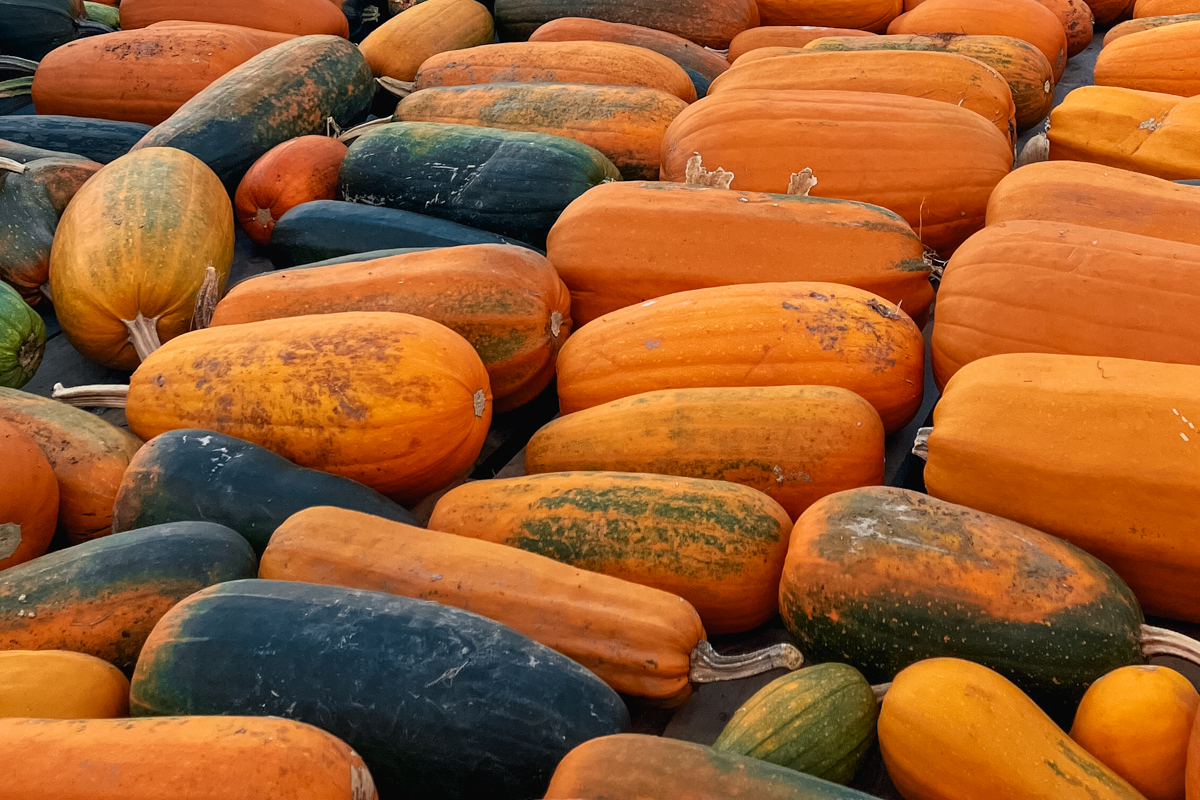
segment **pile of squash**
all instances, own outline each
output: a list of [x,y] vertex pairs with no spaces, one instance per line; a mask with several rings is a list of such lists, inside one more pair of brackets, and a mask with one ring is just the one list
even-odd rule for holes
[[[0,797],[293,799],[844,800],[857,799],[1200,800],[1199,644],[1174,628],[1200,621],[1200,336],[1200,147],[1200,0],[329,0],[0,0],[0,740],[6,747]],[[702,685],[737,680],[744,702],[704,744],[653,735],[668,714],[705,704]],[[488,480],[477,467],[504,435],[521,455]],[[65,352],[93,363],[109,384],[74,386]],[[908,478],[896,478],[896,452],[912,449]],[[877,752],[888,777],[869,780]]]

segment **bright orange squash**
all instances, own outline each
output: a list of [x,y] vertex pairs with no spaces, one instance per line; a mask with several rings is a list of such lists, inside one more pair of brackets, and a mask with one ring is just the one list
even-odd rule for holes
[[45,553],[54,534],[59,504],[59,488],[52,469],[35,442],[16,426],[0,419],[0,486],[4,487],[0,495],[0,570],[26,562]]
[[120,18],[122,29],[127,30],[146,27],[157,22],[167,20],[183,20],[228,24],[298,35],[331,34],[347,38],[349,33],[348,22],[340,8],[326,0],[256,0],[249,2],[242,0],[122,0],[120,7]]
[[903,0],[757,0],[762,26],[826,26],[857,29],[881,34],[887,27],[889,22],[903,11]]
[[742,55],[761,48],[782,46],[799,48],[819,38],[834,37],[875,36],[872,32],[846,28],[805,25],[783,25],[751,28],[737,35],[730,44],[727,58],[731,64],[737,61]]
[[1068,58],[1074,57],[1087,49],[1093,39],[1093,13],[1084,0],[1035,0],[1041,5],[1054,13],[1063,25],[1066,36]]
[[493,40],[493,20],[486,7],[473,0],[428,0],[417,4],[407,3],[403,11],[386,21],[364,39],[360,47],[374,74],[402,81],[412,81],[420,66],[426,59],[439,53],[487,44]]
[[1093,13],[1096,26],[1106,26],[1123,19],[1128,19],[1132,14],[1135,0],[1087,0],[1087,4]]
[[1185,22],[1190,22],[1200,20],[1200,13],[1170,15],[1129,20],[1112,27],[1105,35],[1103,42],[1103,47],[1107,47],[1115,40],[1131,34]]
[[1134,19],[1190,13],[1194,13],[1200,10],[1195,0],[1136,0],[1133,6],[1132,15]]
[[46,719],[101,719],[129,716],[129,681],[117,667],[95,656],[64,650],[0,650],[0,717],[30,717]]
[[251,240],[260,245],[268,245],[276,221],[292,208],[305,202],[336,199],[339,169],[348,147],[335,138],[315,135],[294,138],[277,145],[257,160],[239,183],[234,200],[235,212],[239,223]]
[[1135,35],[1123,36],[1104,47],[1097,57],[1094,78],[1095,85],[1110,86],[1191,97],[1200,93],[1200,19],[1146,30]]

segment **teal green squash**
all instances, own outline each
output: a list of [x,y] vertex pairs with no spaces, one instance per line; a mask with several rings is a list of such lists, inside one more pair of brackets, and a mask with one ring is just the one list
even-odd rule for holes
[[118,29],[120,25],[119,8],[101,3],[85,0],[84,4],[87,16],[91,20],[102,24],[114,29]]
[[51,50],[75,39],[84,32],[95,33],[104,31],[89,25],[83,0],[0,0],[0,53],[36,60],[40,60]]
[[26,146],[79,155],[101,164],[106,164],[125,154],[150,131],[150,127],[141,123],[117,121],[59,115],[12,115],[0,117],[0,139]]
[[20,296],[10,285],[0,282],[0,386],[16,389],[22,387],[33,377],[41,363],[45,347],[45,327],[41,318]]

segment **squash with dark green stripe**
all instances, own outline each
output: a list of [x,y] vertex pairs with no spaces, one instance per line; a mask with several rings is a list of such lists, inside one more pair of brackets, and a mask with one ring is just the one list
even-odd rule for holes
[[140,123],[108,120],[60,115],[0,115],[0,138],[14,144],[62,153],[78,155],[105,165],[127,153],[151,130],[150,126]]
[[35,374],[42,360],[45,347],[45,327],[40,316],[27,304],[23,301],[14,288],[0,281],[0,386],[16,389],[27,383]]

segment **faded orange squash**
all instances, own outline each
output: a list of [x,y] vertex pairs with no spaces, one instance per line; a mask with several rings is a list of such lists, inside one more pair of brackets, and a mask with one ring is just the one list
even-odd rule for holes
[[1102,44],[1105,48],[1114,41],[1128,35],[1169,25],[1200,20],[1200,13],[1190,13],[1128,20],[1113,27],[1106,33]]
[[805,25],[782,25],[751,28],[737,35],[730,44],[727,59],[732,64],[748,52],[767,47],[791,47],[800,48],[812,41],[826,37],[834,37],[875,36],[872,32],[846,28]]

